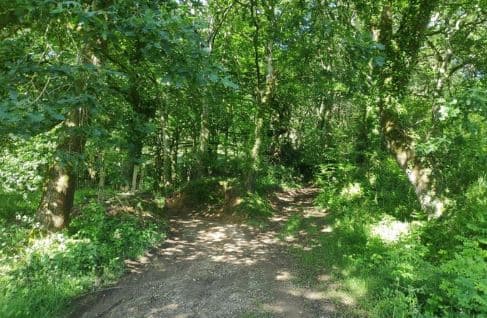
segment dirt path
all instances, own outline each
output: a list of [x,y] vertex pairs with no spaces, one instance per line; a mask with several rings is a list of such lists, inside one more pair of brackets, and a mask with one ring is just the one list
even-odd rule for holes
[[311,202],[317,190],[307,188],[298,190],[276,193],[275,207],[279,211],[273,219],[270,228],[264,231],[244,224],[230,224],[194,216],[186,219],[176,218],[171,219],[171,232],[168,240],[151,255],[132,265],[132,273],[124,277],[115,287],[84,299],[73,317],[171,317],[177,318],[196,317],[334,317],[338,316],[337,310],[331,301],[327,300],[323,293],[313,289],[296,286],[293,281],[295,265],[284,244],[278,237],[278,229],[292,213],[318,214],[323,213],[313,208]]

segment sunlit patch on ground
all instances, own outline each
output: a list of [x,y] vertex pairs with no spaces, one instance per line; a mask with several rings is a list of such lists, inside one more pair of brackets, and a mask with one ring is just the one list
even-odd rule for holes
[[340,195],[345,198],[348,199],[352,199],[360,197],[363,195],[363,190],[361,184],[357,182],[353,183],[350,183],[345,187],[341,190]]
[[180,231],[185,231],[185,229],[195,229],[185,240],[184,236],[177,239],[168,239],[166,242],[167,246],[160,251],[160,255],[171,256],[173,261],[204,259],[211,259],[216,262],[225,262],[242,265],[251,265],[259,261],[265,260],[269,251],[267,247],[280,244],[276,238],[274,232],[260,232],[245,224],[220,224],[216,222],[205,223],[197,219],[192,220],[174,220],[174,224],[179,224],[179,226],[173,227],[173,230]]
[[[147,260],[153,260],[143,271],[138,270],[132,275],[127,276],[116,289],[106,299],[102,298],[89,308],[85,317],[90,317],[90,313],[103,313],[104,317],[119,317],[129,313],[133,316],[158,317],[240,317],[246,313],[253,313],[248,317],[334,317],[337,310],[334,304],[322,289],[295,285],[296,275],[293,260],[287,248],[289,243],[279,237],[280,229],[293,213],[304,215],[313,209],[313,198],[315,191],[295,190],[294,193],[282,192],[283,202],[279,199],[273,203],[279,208],[288,203],[288,210],[281,209],[281,218],[274,218],[265,230],[245,224],[227,223],[217,219],[208,219],[192,214],[185,218],[174,216],[171,221],[170,234],[164,245],[154,252],[155,256],[142,258],[135,265],[144,265]],[[301,236],[296,237],[296,244],[307,235],[303,232]],[[313,210],[310,219],[321,211]]]
[[290,272],[286,271],[281,271],[279,272],[278,272],[275,279],[279,281],[288,281],[294,278],[292,274]]
[[389,243],[398,241],[401,237],[410,233],[411,227],[411,223],[407,222],[404,222],[390,218],[385,218],[376,224],[372,226],[371,230],[372,234],[378,237],[383,241]]

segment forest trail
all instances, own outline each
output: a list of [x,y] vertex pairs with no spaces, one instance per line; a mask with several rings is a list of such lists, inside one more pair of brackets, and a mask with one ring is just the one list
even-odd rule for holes
[[336,306],[319,291],[309,287],[298,286],[294,281],[296,266],[285,242],[278,238],[279,230],[289,217],[295,213],[302,213],[311,217],[324,216],[324,212],[313,207],[313,200],[318,190],[311,188],[277,192],[273,203],[277,212],[271,220],[271,225],[264,230],[244,224],[236,224],[200,217],[194,215],[184,218],[172,217],[170,221],[171,229],[169,236],[163,245],[138,261],[130,264],[132,273],[128,274],[114,287],[86,297],[78,303],[78,308],[72,317],[170,317],[176,318],[195,317],[339,317]]

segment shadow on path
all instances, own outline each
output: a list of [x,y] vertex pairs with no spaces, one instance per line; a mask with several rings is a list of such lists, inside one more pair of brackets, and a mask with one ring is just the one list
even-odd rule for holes
[[277,211],[268,229],[262,230],[243,224],[231,224],[195,216],[183,218],[172,217],[170,235],[163,245],[135,262],[128,262],[131,273],[122,278],[115,287],[86,297],[78,301],[75,306],[76,310],[72,317],[172,317],[176,318],[193,317],[334,317],[339,316],[337,309],[329,299],[320,291],[296,286],[293,282],[295,266],[285,242],[279,240],[278,233],[281,226],[294,213],[318,217],[326,214],[313,207],[313,199],[317,193],[317,189],[306,189],[284,191],[276,194],[273,204]]

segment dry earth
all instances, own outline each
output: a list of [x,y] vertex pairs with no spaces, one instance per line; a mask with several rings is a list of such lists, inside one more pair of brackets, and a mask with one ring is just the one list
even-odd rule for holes
[[315,217],[325,213],[313,207],[312,200],[317,190],[308,188],[277,193],[274,205],[277,211],[276,215],[271,221],[271,225],[264,230],[244,224],[234,224],[220,220],[206,218],[193,214],[185,217],[177,216],[171,217],[171,230],[168,238],[163,245],[131,265],[131,273],[122,278],[116,286],[85,297],[77,302],[72,317],[167,317],[180,318],[203,317],[339,317],[339,310],[323,292],[309,287],[298,286],[295,282],[296,266],[284,242],[278,238],[279,229],[292,213],[301,213]]

